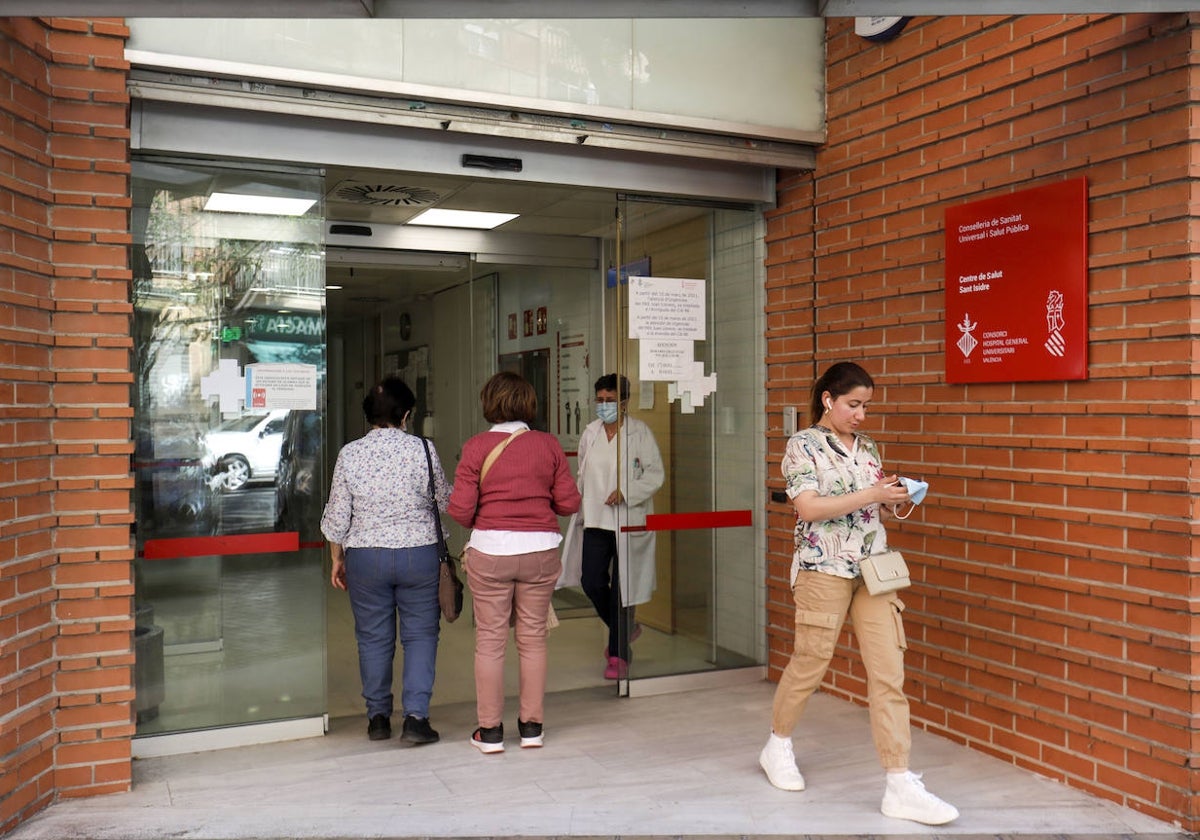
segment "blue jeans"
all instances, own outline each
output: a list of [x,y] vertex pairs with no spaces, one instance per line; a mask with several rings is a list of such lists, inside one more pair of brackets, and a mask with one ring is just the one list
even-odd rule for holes
[[397,637],[397,615],[399,619],[399,637],[403,650],[402,702],[404,715],[428,717],[434,679],[440,627],[440,611],[437,598],[439,561],[436,545],[410,548],[347,548],[345,553],[348,591],[354,616],[361,679],[368,718],[381,714],[390,717],[393,710],[392,679]]

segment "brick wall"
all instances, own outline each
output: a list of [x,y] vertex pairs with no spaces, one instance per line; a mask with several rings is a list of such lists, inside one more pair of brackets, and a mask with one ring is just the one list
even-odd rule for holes
[[110,20],[0,19],[0,834],[58,797],[126,790],[130,786],[133,683],[129,391],[130,312],[127,262],[129,194],[128,126],[123,24]]
[[[916,585],[905,595],[910,697],[917,726],[1194,831],[1198,821],[1197,671],[1200,660],[1197,577],[1198,325],[1195,218],[1195,60],[1200,14],[915,18],[895,41],[879,45],[855,37],[850,20],[831,20],[828,30],[828,141],[813,173],[781,173],[778,209],[769,215],[768,330],[771,489],[780,489],[781,407],[806,404],[813,375],[842,357],[862,361],[878,382],[869,425],[892,469],[926,477],[933,489],[921,512],[890,533],[915,566]],[[1089,183],[1089,364],[1088,381],[949,385],[943,379],[943,217],[946,206],[1080,176]],[[770,665],[776,678],[790,653],[792,616],[787,582],[792,517],[786,505],[774,505],[769,519]],[[826,683],[829,692],[862,701],[864,677],[847,635]]]

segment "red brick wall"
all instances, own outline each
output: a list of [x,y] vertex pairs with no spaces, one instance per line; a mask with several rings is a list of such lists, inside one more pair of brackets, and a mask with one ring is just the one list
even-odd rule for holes
[[[933,489],[919,514],[889,530],[915,566],[916,585],[905,595],[910,696],[917,725],[1023,767],[1193,830],[1198,829],[1197,671],[1200,660],[1197,517],[1200,404],[1195,217],[1196,63],[1200,14],[915,18],[895,41],[879,45],[855,37],[848,19],[828,23],[828,141],[813,173],[781,173],[778,210],[768,214],[768,366],[771,489],[780,489],[781,407],[805,405],[813,375],[843,357],[863,362],[878,381],[869,425],[892,469],[926,477]],[[943,211],[949,205],[1079,176],[1089,181],[1089,364],[1088,381],[949,385],[943,379]],[[790,653],[792,617],[787,581],[793,519],[786,505],[773,505],[768,525],[771,669],[776,677]],[[862,701],[864,677],[847,635],[827,682],[829,692]]]
[[130,786],[133,682],[129,392],[130,308],[128,289],[129,142],[123,24],[107,21],[0,18],[0,834],[58,797],[125,790]]

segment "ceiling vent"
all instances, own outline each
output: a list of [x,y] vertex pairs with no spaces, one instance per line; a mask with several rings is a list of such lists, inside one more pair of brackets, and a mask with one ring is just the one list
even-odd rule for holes
[[357,204],[386,207],[424,207],[432,205],[442,197],[437,192],[423,187],[388,184],[370,184],[352,181],[343,181],[332,190],[331,197],[339,200]]

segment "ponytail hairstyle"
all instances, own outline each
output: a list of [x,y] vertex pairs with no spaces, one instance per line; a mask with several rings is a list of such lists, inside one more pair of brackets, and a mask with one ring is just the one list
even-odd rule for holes
[[874,389],[874,383],[870,375],[858,364],[851,362],[837,362],[829,367],[816,381],[813,386],[810,405],[811,421],[814,425],[819,422],[825,411],[823,396],[827,391],[832,400],[859,387]]

